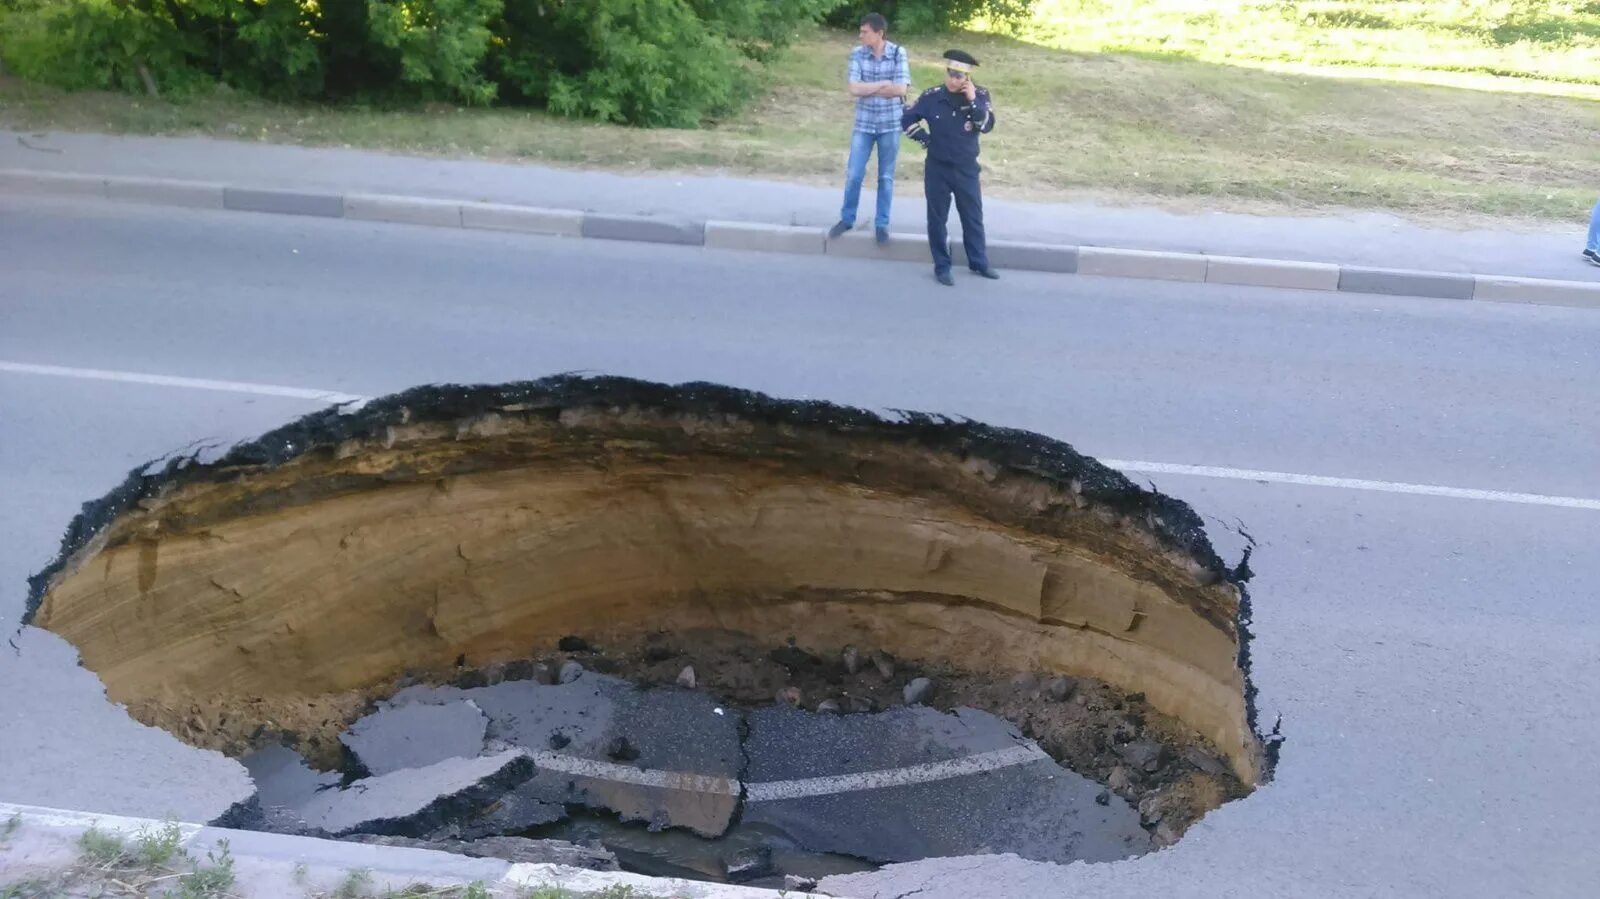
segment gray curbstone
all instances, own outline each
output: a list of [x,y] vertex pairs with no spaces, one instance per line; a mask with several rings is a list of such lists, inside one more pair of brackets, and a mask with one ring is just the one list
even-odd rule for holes
[[847,232],[839,237],[826,241],[826,254],[844,257],[878,259],[905,262],[916,262],[932,265],[932,257],[926,236],[891,232],[888,243],[881,245],[876,243],[874,232],[870,229]]
[[1084,246],[1079,248],[1077,273],[1081,275],[1194,282],[1204,282],[1208,268],[1207,256],[1193,254],[1117,249]]
[[231,210],[336,218],[342,218],[344,214],[344,198],[338,195],[314,194],[290,191],[247,189],[229,187],[224,189],[224,208]]
[[1333,264],[1280,260],[1209,256],[1205,281],[1209,283],[1305,290],[1333,291],[1339,288],[1340,268]]
[[744,222],[708,221],[705,227],[705,246],[709,248],[802,254],[823,254],[826,249],[825,233],[822,229],[784,226]]
[[216,184],[163,179],[123,178],[107,178],[106,183],[107,195],[109,199],[121,201],[219,210],[224,208],[224,186]]
[[1417,271],[1341,266],[1338,291],[1444,299],[1472,299],[1475,288],[1475,277],[1470,275]]
[[107,197],[106,180],[101,177],[11,169],[0,171],[0,193],[36,195],[82,196]]
[[701,246],[705,243],[705,226],[703,222],[637,215],[585,213],[582,222],[582,236],[588,238]]
[[378,195],[355,194],[343,197],[343,217],[350,219],[443,227],[462,227],[462,208],[458,202],[421,198]]
[[[998,270],[1034,271],[1067,274],[1079,273],[1079,246],[1012,241],[990,241],[985,248],[991,265]],[[968,259],[958,234],[951,239],[952,258],[956,266],[968,266]]]
[[1473,299],[1490,302],[1553,305],[1600,309],[1600,282],[1581,282],[1479,275],[1475,280]]
[[562,210],[489,203],[465,203],[461,205],[462,226],[471,229],[510,231],[535,234],[578,237],[582,235],[584,214],[574,210]]

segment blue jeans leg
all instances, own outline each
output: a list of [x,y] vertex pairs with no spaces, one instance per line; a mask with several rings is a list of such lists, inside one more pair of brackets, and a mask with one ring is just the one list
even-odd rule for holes
[[895,170],[900,143],[900,134],[897,130],[876,135],[878,162],[878,172],[875,227],[881,229],[887,229],[890,219],[893,196]]
[[1591,221],[1588,233],[1586,247],[1600,254],[1600,203],[1597,203],[1591,217]]
[[840,212],[840,221],[853,225],[856,220],[862,184],[864,180],[867,162],[876,138],[875,135],[854,131],[852,135],[850,152],[847,167],[844,201]]

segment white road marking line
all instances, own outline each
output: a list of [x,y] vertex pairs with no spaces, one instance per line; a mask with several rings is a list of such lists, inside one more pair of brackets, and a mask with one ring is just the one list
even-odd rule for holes
[[1026,744],[950,760],[894,769],[821,777],[746,784],[746,801],[751,802],[784,800],[918,784],[984,773],[1050,758],[1034,744]]
[[0,372],[49,376],[151,385],[302,399],[331,404],[365,403],[367,397],[346,393],[253,383],[215,380],[93,369],[79,368],[0,361]]
[[1102,459],[1101,463],[1125,472],[1190,475],[1226,479],[1327,487],[1366,491],[1431,496],[1600,511],[1600,499],[1511,492],[1373,480],[1345,478],[1280,472],[1142,461]]
[[594,779],[697,793],[737,796],[741,790],[737,780],[714,776],[654,769],[646,769],[545,751],[532,753],[538,768]]
[[[1432,496],[1461,499],[1600,511],[1600,499],[1513,492],[1258,470],[1134,460],[1101,459],[1102,463],[1125,472],[1187,475],[1225,479],[1326,487],[1399,494]],[[79,378],[303,399],[337,405],[348,404],[359,405],[369,401],[370,397],[346,393],[243,382],[237,382],[0,361],[0,372]]]

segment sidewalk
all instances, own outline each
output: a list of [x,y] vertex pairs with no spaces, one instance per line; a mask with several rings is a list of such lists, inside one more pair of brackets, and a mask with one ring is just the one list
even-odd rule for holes
[[[353,150],[307,148],[198,138],[150,138],[58,133],[34,134],[0,130],[0,168],[125,177],[154,177],[296,189],[432,197],[600,212],[825,227],[836,220],[841,188],[690,174],[621,174],[474,161],[409,157]],[[1055,204],[993,199],[986,202],[986,222],[991,239],[1329,263],[1356,266],[1600,282],[1600,270],[1580,258],[1586,223],[1527,231],[1455,231],[1418,225],[1392,215],[1374,212],[1295,217],[1221,213],[1180,214],[1152,207],[1118,207],[1088,203]],[[920,234],[925,223],[919,183],[901,182],[896,198],[894,231]],[[869,226],[875,197],[866,189],[862,201],[862,226]]]

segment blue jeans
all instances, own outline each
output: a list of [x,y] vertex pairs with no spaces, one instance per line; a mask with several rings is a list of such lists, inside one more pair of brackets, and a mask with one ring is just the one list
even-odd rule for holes
[[1586,248],[1593,251],[1600,253],[1600,203],[1597,203],[1592,215],[1587,238]]
[[857,131],[852,134],[851,149],[847,166],[847,175],[843,206],[840,215],[840,221],[854,225],[856,220],[861,189],[865,176],[868,157],[876,145],[878,161],[877,202],[875,227],[886,229],[889,224],[893,193],[894,174],[901,136],[899,131],[890,131],[878,134],[871,134]]

